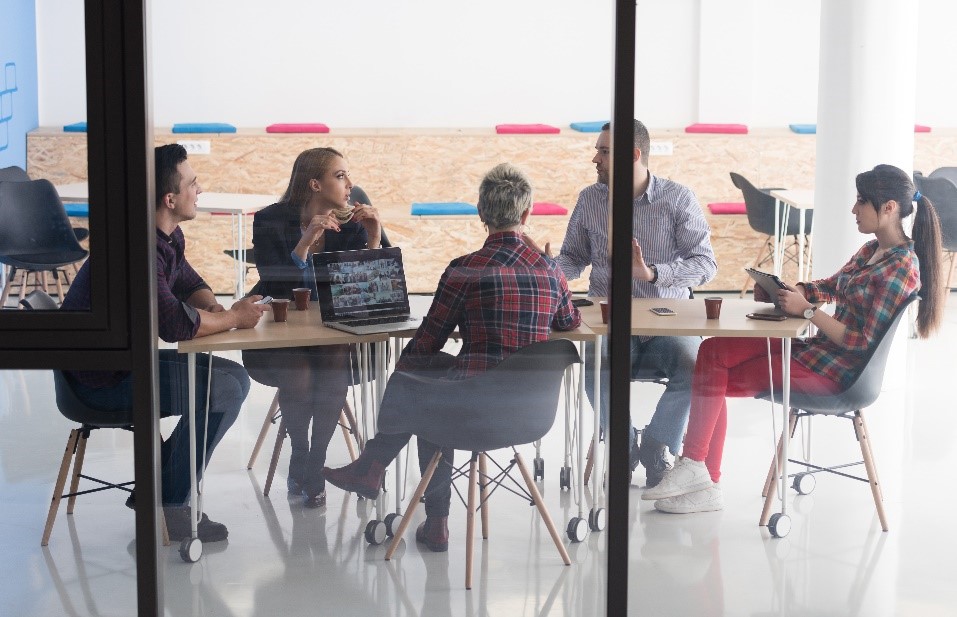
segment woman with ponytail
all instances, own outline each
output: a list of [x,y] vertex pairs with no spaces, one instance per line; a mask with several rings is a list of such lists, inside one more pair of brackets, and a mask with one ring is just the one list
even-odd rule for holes
[[[778,291],[778,306],[788,314],[807,317],[819,330],[813,338],[793,346],[790,364],[792,386],[804,392],[824,395],[842,392],[863,369],[868,352],[886,331],[902,304],[917,291],[920,296],[917,321],[918,335],[926,338],[939,327],[942,312],[941,243],[939,220],[932,203],[917,191],[907,173],[892,165],[880,165],[856,177],[857,198],[851,209],[860,232],[875,235],[836,274],[827,278],[799,284]],[[772,340],[772,362],[768,363],[766,343],[763,339],[710,338],[701,345],[694,371],[690,417],[682,455],[657,486],[643,492],[642,499],[656,500],[655,508],[663,512],[682,513],[719,510],[724,506],[718,481],[727,425],[726,397],[751,397],[768,390],[769,379],[777,389],[781,384],[781,342]],[[903,220],[915,212],[916,208],[911,240],[904,231]],[[835,303],[834,317],[816,309],[818,303]],[[771,301],[766,292],[755,286],[755,300]],[[775,368],[769,377],[769,363]]]

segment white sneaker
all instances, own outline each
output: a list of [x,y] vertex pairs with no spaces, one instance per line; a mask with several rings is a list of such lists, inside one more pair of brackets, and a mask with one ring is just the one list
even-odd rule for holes
[[673,468],[666,471],[660,482],[654,487],[645,490],[642,495],[642,500],[657,500],[682,495],[711,487],[713,483],[704,462],[695,461],[682,456],[678,457]]
[[713,484],[711,487],[682,495],[658,500],[654,504],[655,509],[664,512],[678,514],[718,511],[723,509],[723,498],[719,484]]

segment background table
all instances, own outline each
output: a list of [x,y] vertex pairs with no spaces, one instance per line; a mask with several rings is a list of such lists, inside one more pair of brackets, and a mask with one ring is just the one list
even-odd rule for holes
[[805,248],[805,230],[806,211],[814,208],[814,189],[778,189],[770,191],[770,195],[776,199],[775,218],[774,260],[774,274],[780,277],[782,273],[785,246],[783,234],[788,228],[790,212],[790,208],[784,208],[783,220],[779,220],[783,204],[799,209],[799,227],[798,242],[799,246],[798,261],[798,280],[809,280],[805,268],[804,252]]

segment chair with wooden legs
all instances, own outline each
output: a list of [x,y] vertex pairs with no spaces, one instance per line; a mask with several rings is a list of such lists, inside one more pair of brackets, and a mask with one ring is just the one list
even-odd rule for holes
[[[488,538],[488,500],[494,489],[500,487],[524,497],[535,505],[565,565],[571,563],[561,538],[547,510],[530,471],[516,446],[531,443],[543,437],[553,425],[557,411],[560,388],[565,369],[580,359],[574,344],[566,340],[553,340],[533,344],[521,349],[487,372],[465,380],[450,380],[400,372],[394,373],[387,387],[378,424],[381,433],[412,433],[441,447],[470,451],[468,466],[466,561],[466,589],[471,589],[475,515],[481,511],[483,540]],[[434,455],[412,497],[385,556],[389,561],[396,551],[437,466],[443,463],[441,450]],[[491,474],[488,470],[488,451],[511,448],[512,452],[508,464]],[[525,487],[521,486],[509,473],[516,466],[521,473]],[[463,468],[452,476],[466,474]]]
[[[883,496],[874,459],[873,448],[864,418],[863,410],[873,404],[879,396],[888,356],[897,328],[909,305],[917,299],[916,294],[903,303],[888,328],[872,347],[862,370],[845,390],[835,395],[815,395],[792,390],[790,396],[789,425],[786,430],[789,437],[793,435],[799,418],[812,418],[816,416],[829,416],[851,420],[862,455],[861,461],[825,467],[812,464],[808,462],[789,458],[787,462],[803,466],[806,470],[792,475],[792,486],[799,494],[807,494],[813,491],[816,481],[813,474],[826,473],[869,483],[877,514],[883,531],[888,531],[889,527],[883,505]],[[765,482],[762,494],[766,499],[758,525],[767,526],[772,517],[770,512],[777,493],[778,479],[783,466],[782,453],[785,434],[783,430]],[[861,464],[865,466],[866,478],[845,473],[844,469]],[[770,393],[755,398],[772,400]],[[780,393],[775,393],[774,400],[779,403]]]
[[[277,390],[265,417],[257,440],[247,465],[247,469],[252,469],[268,433],[270,426],[279,421],[279,429],[277,434],[263,491],[264,496],[268,496],[278,463],[282,448],[283,442],[287,434],[279,406]],[[357,456],[356,447],[362,448],[361,436],[355,416],[347,400],[341,412],[339,423],[351,460],[355,460]]]

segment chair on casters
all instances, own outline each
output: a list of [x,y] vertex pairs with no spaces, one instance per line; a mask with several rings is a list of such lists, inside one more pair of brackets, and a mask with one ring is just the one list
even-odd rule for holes
[[[815,416],[832,416],[852,421],[856,438],[861,448],[862,461],[829,467],[823,467],[788,458],[788,462],[803,466],[809,470],[793,475],[792,487],[800,494],[807,494],[813,491],[816,482],[813,473],[829,473],[869,483],[877,512],[883,531],[889,530],[883,503],[882,490],[879,481],[870,438],[863,415],[863,410],[874,403],[879,396],[888,357],[898,325],[912,303],[918,299],[916,295],[902,303],[888,328],[868,351],[868,356],[862,370],[846,389],[835,395],[813,395],[791,389],[788,433],[793,436],[798,419],[806,416],[809,420]],[[780,473],[783,462],[781,458],[784,435],[782,431],[776,455],[772,460],[762,495],[765,501],[759,525],[768,526],[774,536],[781,537],[786,534],[788,527],[776,532],[781,514],[770,514],[778,483],[775,479]],[[866,478],[843,473],[845,468],[862,464],[865,466]],[[755,397],[772,401],[771,392]]]
[[[762,241],[751,267],[757,269],[772,261],[774,256],[775,210],[778,201],[768,193],[774,188],[759,189],[741,175],[731,172],[730,176],[733,183],[743,193],[748,221],[752,229],[765,236]],[[793,238],[792,246],[795,252],[786,256],[789,261],[797,261],[797,236],[801,233],[809,237],[812,227],[813,211],[808,211],[805,216],[805,228],[800,230],[800,213],[798,209],[788,206],[788,229],[782,230],[778,241],[783,242],[789,237]],[[749,276],[745,274],[745,280],[741,290],[741,297],[745,296],[751,280]],[[783,220],[786,208],[780,207],[779,220]],[[806,258],[810,253],[810,241],[805,246]]]
[[[471,451],[468,467],[469,486],[467,504],[466,589],[471,589],[475,514],[481,509],[482,537],[488,539],[488,499],[491,485],[502,486],[508,478],[521,493],[536,506],[566,566],[571,564],[569,557],[530,472],[516,446],[531,443],[545,435],[554,423],[562,380],[566,367],[581,361],[574,344],[567,340],[556,339],[532,344],[519,350],[487,372],[465,380],[436,379],[402,372],[394,373],[386,389],[379,424],[380,433],[413,433],[443,448]],[[410,501],[384,558],[389,561],[396,551],[442,455],[439,450],[433,457]],[[508,464],[492,475],[487,472],[488,451],[512,447],[513,455]],[[517,466],[523,477],[527,491],[508,473]],[[417,408],[415,415],[402,413],[413,401]],[[466,474],[457,469],[452,478]],[[477,490],[482,494],[480,500],[475,499]]]
[[[72,516],[77,496],[115,488],[131,493],[132,481],[117,484],[82,474],[82,470],[88,438],[93,430],[111,428],[132,431],[132,413],[128,411],[120,412],[106,412],[91,408],[77,398],[72,390],[64,373],[59,370],[53,370],[57,406],[63,416],[80,424],[79,428],[71,429],[61,463],[41,540],[41,546],[48,545],[60,503],[64,498],[68,499],[67,514]],[[20,302],[25,310],[58,310],[57,302],[46,293],[35,290]],[[102,486],[82,491],[78,490],[81,478]],[[73,468],[69,492],[63,493],[71,463]],[[164,518],[162,526],[163,542],[166,547],[170,544]]]

